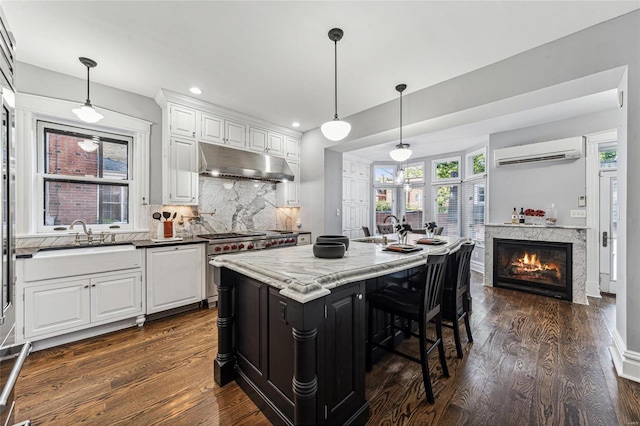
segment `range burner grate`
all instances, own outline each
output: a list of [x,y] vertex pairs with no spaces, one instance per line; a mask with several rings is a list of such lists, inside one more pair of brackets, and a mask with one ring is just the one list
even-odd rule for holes
[[215,240],[221,239],[236,238],[248,237],[261,236],[266,235],[265,233],[255,232],[237,233],[239,232],[231,232],[227,233],[220,233],[206,234],[198,235],[198,237],[206,239]]

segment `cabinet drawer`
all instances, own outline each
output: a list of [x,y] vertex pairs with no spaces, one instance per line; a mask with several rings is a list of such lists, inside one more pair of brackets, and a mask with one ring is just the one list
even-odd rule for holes
[[299,234],[298,236],[297,245],[307,245],[311,244],[311,234]]

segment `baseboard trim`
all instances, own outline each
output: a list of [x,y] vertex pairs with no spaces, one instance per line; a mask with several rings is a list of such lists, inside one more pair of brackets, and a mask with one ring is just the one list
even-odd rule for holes
[[619,377],[634,381],[640,383],[640,353],[627,350],[625,342],[616,329],[612,334],[613,342],[614,344],[609,348],[612,358],[614,366]]
[[471,259],[470,266],[471,270],[480,273],[484,275],[484,272],[485,268],[484,263],[472,260]]
[[586,295],[589,297],[600,298],[602,297],[600,293],[599,283],[598,282],[590,281],[586,281]]

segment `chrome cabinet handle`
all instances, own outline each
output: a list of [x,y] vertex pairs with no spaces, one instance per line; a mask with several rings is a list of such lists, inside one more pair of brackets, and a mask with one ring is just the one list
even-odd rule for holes
[[354,295],[356,299],[361,300],[363,299],[363,295],[360,293],[358,293]]
[[608,243],[608,232],[606,231],[605,230],[602,234],[602,247],[607,247]]
[[8,402],[8,399],[12,392],[26,358],[29,354],[31,349],[31,342],[27,341],[24,344],[16,362],[13,367],[11,371],[4,387],[0,396],[0,414],[6,410]]

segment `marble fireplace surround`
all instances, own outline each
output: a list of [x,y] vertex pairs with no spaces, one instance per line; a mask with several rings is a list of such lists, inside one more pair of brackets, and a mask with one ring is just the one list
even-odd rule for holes
[[528,225],[494,224],[485,224],[485,266],[484,285],[493,286],[493,238],[535,241],[565,242],[573,244],[572,265],[573,269],[572,290],[572,302],[580,304],[588,304],[586,292],[586,227],[574,226],[555,226],[551,227]]

